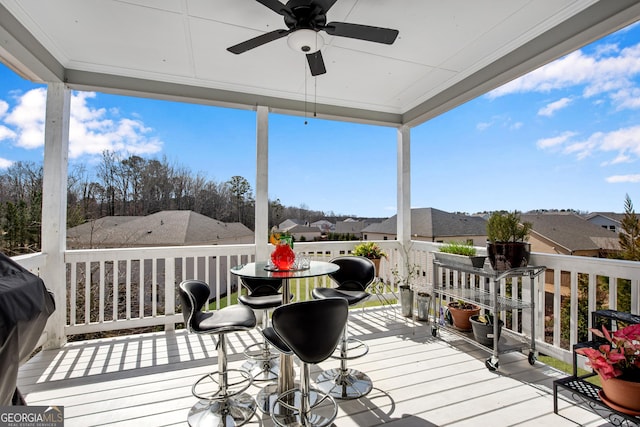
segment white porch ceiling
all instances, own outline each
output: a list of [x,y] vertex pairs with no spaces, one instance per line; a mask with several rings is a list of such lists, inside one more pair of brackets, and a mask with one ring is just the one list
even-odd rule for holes
[[282,17],[253,0],[0,0],[0,60],[29,79],[42,82],[65,81],[73,88],[245,108],[265,105],[277,112],[300,115],[305,109],[305,97],[310,103],[317,102],[318,116],[389,125],[416,125],[592,41],[640,19],[640,2],[632,0],[338,0],[328,13],[328,21],[340,21],[398,29],[399,37],[392,46],[321,34],[325,42],[322,52],[328,73],[314,78],[307,72],[305,56],[289,49],[285,37],[236,56],[225,49],[259,34],[285,27]]

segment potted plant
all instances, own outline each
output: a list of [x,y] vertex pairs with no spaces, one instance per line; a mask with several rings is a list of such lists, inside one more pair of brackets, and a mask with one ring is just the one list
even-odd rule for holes
[[602,379],[602,392],[601,399],[610,406],[622,412],[631,413],[640,413],[640,324],[633,324],[616,331],[612,334],[603,326],[601,331],[597,329],[591,329],[592,334],[607,341],[596,348],[585,347],[576,349],[576,353],[586,356],[588,360],[587,365],[592,367]]
[[469,319],[471,316],[479,314],[480,308],[478,305],[460,300],[449,302],[447,306],[452,318],[454,327],[461,331],[472,331],[472,326]]
[[404,264],[402,269],[398,266],[391,269],[392,274],[394,278],[394,282],[398,285],[400,292],[401,312],[404,317],[412,317],[413,312],[414,292],[412,285],[414,279],[418,278],[420,274],[420,266],[411,262],[411,259],[409,255],[410,247],[408,249],[403,247],[404,257],[403,256]]
[[489,260],[493,269],[497,271],[503,271],[508,269],[527,266],[530,254],[530,245],[527,241],[529,237],[532,227],[531,222],[522,222],[519,211],[507,212],[500,212],[494,212],[490,217],[487,223],[487,236],[488,240],[487,249]]
[[439,252],[434,252],[435,258],[439,261],[446,264],[457,264],[469,266],[476,268],[482,268],[485,262],[486,256],[477,255],[477,250],[472,245],[460,242],[449,242],[439,248]]
[[[492,347],[494,343],[494,325],[495,319],[492,313],[488,313],[483,315],[474,315],[469,318],[472,327],[474,338],[477,342],[486,346]],[[504,323],[502,320],[498,319],[498,329],[497,338],[499,342],[501,330]]]
[[383,251],[377,243],[373,242],[363,242],[363,243],[356,245],[352,251],[352,255],[357,256],[362,256],[372,260],[375,266],[377,275],[380,267],[380,258],[386,258],[387,254]]

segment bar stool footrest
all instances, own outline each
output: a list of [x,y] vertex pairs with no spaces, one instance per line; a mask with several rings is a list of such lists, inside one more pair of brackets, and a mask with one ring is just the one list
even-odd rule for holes
[[[220,374],[217,372],[209,373],[203,376],[194,383],[192,387],[192,394],[198,399],[210,401],[220,401],[241,394],[249,388],[253,384],[253,379],[249,372],[243,369],[227,369],[227,375],[230,373],[238,373],[240,378],[235,381],[231,381],[227,382],[227,387],[226,391],[223,391],[218,380],[215,378]],[[215,384],[217,388],[215,392],[206,394],[202,394],[196,391],[198,386],[206,380],[208,380],[212,383]],[[243,386],[235,390],[231,390],[233,387],[241,385]]]
[[296,388],[291,390],[286,391],[277,396],[271,409],[271,418],[276,425],[284,427],[295,426],[324,427],[332,424],[336,417],[338,410],[338,406],[333,397],[319,390],[312,388],[309,390],[308,403],[309,405],[305,413],[301,413],[300,408],[303,395],[300,389]]
[[344,360],[351,360],[359,358],[365,356],[369,351],[368,345],[364,342],[356,338],[349,337],[347,340],[347,348],[346,355],[342,355],[342,343],[339,344],[331,358],[335,359]]

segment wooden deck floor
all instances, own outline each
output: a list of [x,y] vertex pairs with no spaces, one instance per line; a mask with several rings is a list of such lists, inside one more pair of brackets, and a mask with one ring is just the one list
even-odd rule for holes
[[[365,357],[350,361],[350,365],[367,373],[374,381],[374,391],[361,399],[339,402],[340,410],[334,425],[367,427],[385,424],[396,427],[541,425],[545,426],[606,425],[601,418],[561,400],[561,417],[553,413],[552,380],[562,374],[539,362],[530,367],[524,354],[514,353],[501,355],[499,372],[490,372],[484,365],[488,353],[442,330],[438,338],[432,337],[429,327],[393,314],[393,310],[367,309],[365,313],[359,310],[352,313],[350,332],[366,340],[371,350]],[[65,414],[65,426],[185,426],[188,410],[197,402],[191,394],[191,386],[198,377],[214,368],[217,354],[212,339],[180,331],[139,335],[71,343],[60,350],[41,352],[21,368],[18,384],[29,405],[63,405]],[[245,346],[261,339],[257,331],[231,335],[229,341],[229,367],[239,367],[243,361],[241,352]],[[270,418],[258,413],[247,426],[273,426]],[[337,366],[337,361],[330,359],[319,365],[324,369]],[[255,383],[248,391],[256,394],[265,383]]]

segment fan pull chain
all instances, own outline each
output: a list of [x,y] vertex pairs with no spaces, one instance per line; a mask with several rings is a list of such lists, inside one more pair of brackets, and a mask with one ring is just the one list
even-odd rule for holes
[[305,118],[304,125],[308,125],[307,116],[307,83],[306,62],[306,57],[304,56],[303,55],[304,61],[303,60],[304,68],[304,116]]

